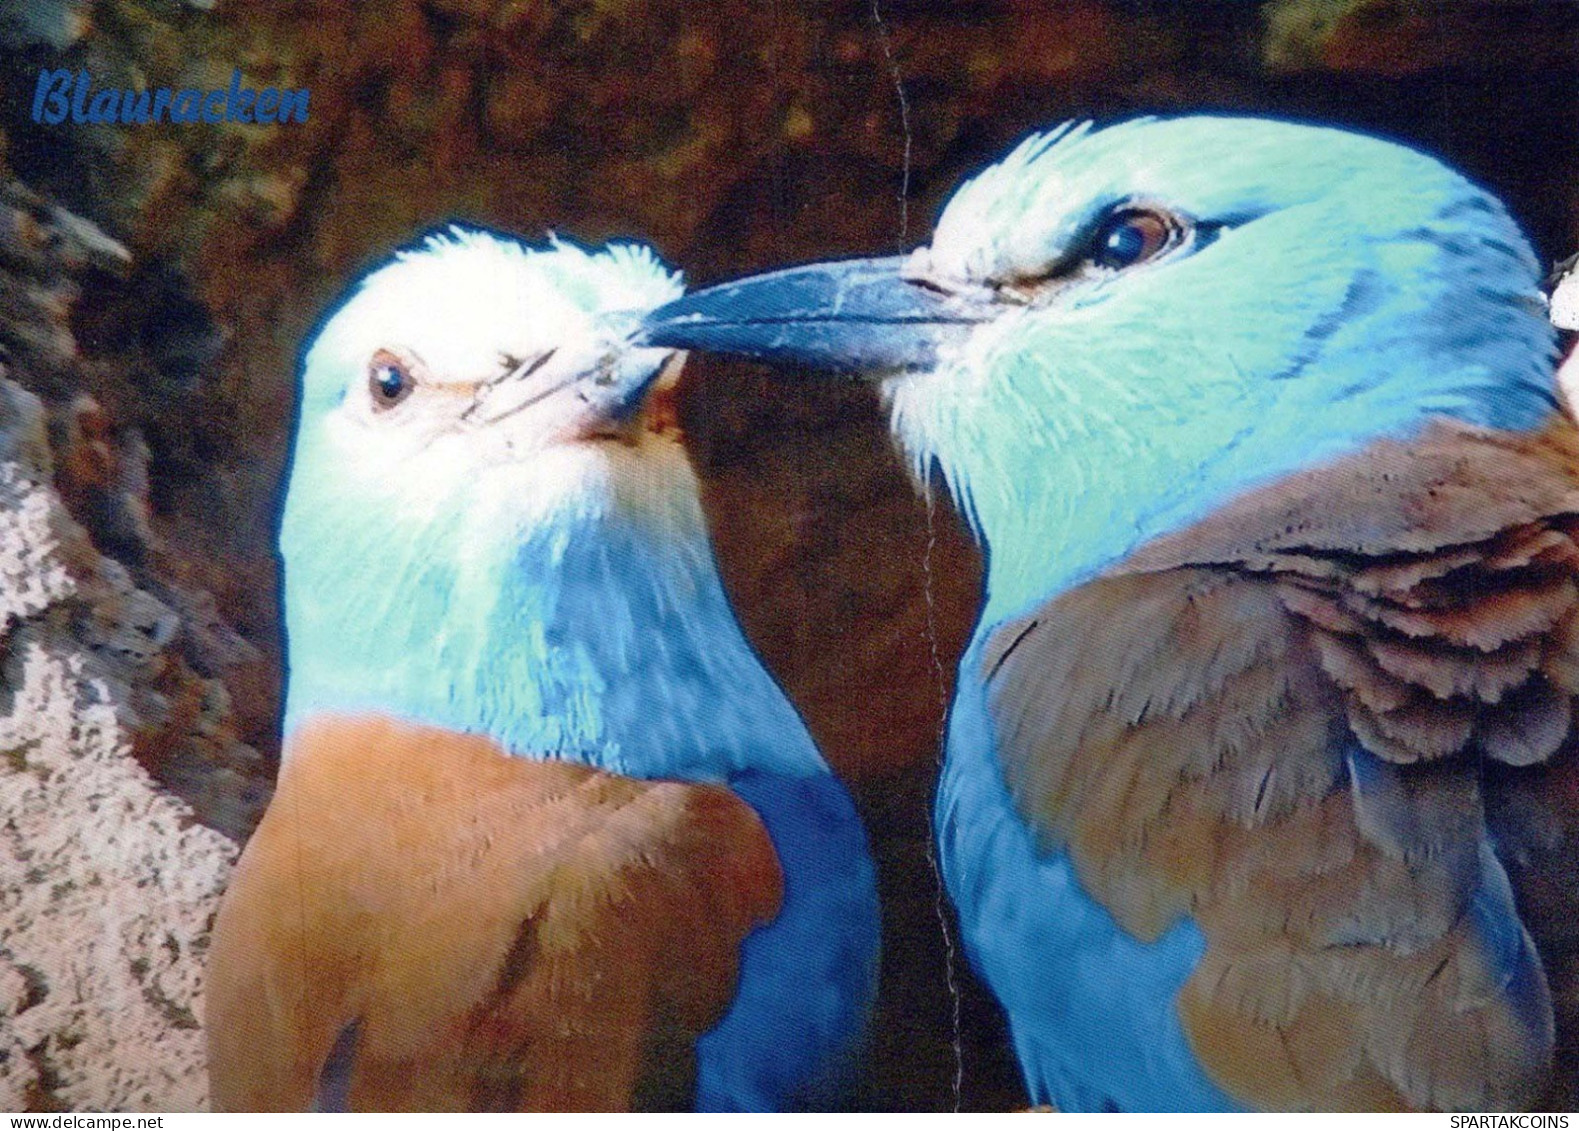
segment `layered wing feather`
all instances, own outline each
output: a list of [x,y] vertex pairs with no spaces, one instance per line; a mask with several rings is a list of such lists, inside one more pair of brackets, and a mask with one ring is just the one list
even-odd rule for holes
[[1579,766],[1572,730],[1579,675],[1579,440],[1566,420],[1536,438],[1437,423],[1412,443],[1390,442],[1251,493],[1192,527],[1149,544],[1112,572],[996,629],[986,652],[987,691],[1002,769],[1017,806],[1048,850],[1068,851],[1086,888],[1132,935],[1151,940],[1186,915],[1198,924],[1207,948],[1177,1002],[1192,1047],[1216,1082],[1247,1104],[1284,1108],[1492,1108],[1572,1101],[1579,983]]
[[213,1102],[221,1110],[305,1109],[328,1082],[357,1110],[597,1110],[689,1106],[695,1040],[719,1021],[734,994],[741,943],[754,927],[778,913],[783,879],[771,842],[753,810],[724,787],[629,779],[568,763],[510,758],[489,740],[375,717],[319,717],[295,733],[270,810],[243,855],[216,922],[205,994]]

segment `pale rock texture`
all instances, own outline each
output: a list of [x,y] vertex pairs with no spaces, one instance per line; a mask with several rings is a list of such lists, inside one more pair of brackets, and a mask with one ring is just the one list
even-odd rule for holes
[[236,851],[234,841],[196,822],[192,808],[160,788],[131,754],[136,743],[170,725],[170,698],[157,689],[172,663],[163,652],[181,627],[174,612],[132,584],[125,568],[99,554],[51,487],[51,464],[41,402],[10,381],[0,378],[0,977],[0,1110],[195,1110],[207,1104],[198,997],[209,926]]

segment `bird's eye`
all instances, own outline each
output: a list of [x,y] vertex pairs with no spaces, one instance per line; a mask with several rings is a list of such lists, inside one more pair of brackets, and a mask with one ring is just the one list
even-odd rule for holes
[[399,358],[387,351],[379,350],[370,361],[368,369],[368,386],[373,405],[378,409],[389,409],[404,401],[415,390],[416,382],[408,365]]
[[1121,270],[1149,260],[1176,245],[1183,232],[1178,221],[1164,213],[1148,209],[1127,208],[1113,214],[1098,230],[1093,240],[1090,260],[1095,266],[1111,270]]

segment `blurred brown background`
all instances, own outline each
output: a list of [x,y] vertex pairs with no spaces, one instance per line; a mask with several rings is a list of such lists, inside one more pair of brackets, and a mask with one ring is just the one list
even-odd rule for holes
[[[1363,127],[1441,155],[1505,197],[1549,261],[1579,247],[1579,4],[1571,1],[1275,0],[1264,2],[776,0],[370,0],[358,3],[0,0],[0,340],[10,378],[43,399],[56,491],[94,544],[178,618],[149,683],[169,709],[145,712],[132,737],[139,761],[212,827],[240,840],[259,814],[272,772],[279,661],[273,533],[298,349],[329,301],[361,271],[427,228],[459,218],[535,237],[548,228],[587,242],[625,236],[651,242],[696,284],[782,262],[896,250],[921,241],[951,188],[1030,130],[1073,117],[1210,110],[1268,113]],[[953,1107],[952,1000],[927,848],[926,808],[949,677],[975,610],[979,563],[949,513],[929,517],[892,456],[877,408],[862,390],[775,382],[748,367],[703,363],[690,367],[683,411],[727,577],[751,636],[803,710],[831,760],[855,783],[882,863],[888,933],[871,1107]],[[310,89],[310,121],[283,125],[45,126],[28,118],[38,70],[86,67],[98,87],[224,87],[237,66],[246,85]],[[966,1107],[1022,1103],[997,1016],[958,963]],[[64,1106],[73,1094],[52,1084],[29,1091],[29,1106]]]

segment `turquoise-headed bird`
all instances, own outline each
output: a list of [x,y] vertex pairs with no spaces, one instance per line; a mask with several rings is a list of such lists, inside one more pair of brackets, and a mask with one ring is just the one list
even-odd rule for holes
[[1574,1077],[1571,1028],[1579,991],[1579,778],[1571,729],[1579,678],[1579,441],[1553,395],[1554,342],[1529,245],[1497,200],[1439,162],[1402,146],[1331,129],[1262,120],[1195,117],[1059,129],[1028,141],[953,196],[927,245],[907,257],[811,264],[698,291],[654,313],[644,339],[879,380],[897,436],[922,478],[938,471],[987,554],[984,612],[961,662],[934,818],[944,870],[971,959],[1002,1002],[1032,1098],[1067,1108],[1498,1108],[1543,1102]]
[[695,478],[676,430],[671,388],[682,356],[626,341],[641,312],[680,294],[679,282],[646,251],[618,245],[594,254],[562,241],[536,249],[480,231],[454,231],[373,271],[325,323],[305,357],[281,538],[288,647],[283,763],[277,791],[219,911],[208,970],[206,1016],[213,1099],[217,1108],[487,1109],[783,1108],[831,1102],[849,1080],[874,990],[878,925],[874,870],[854,806],[736,623],[711,554]]

